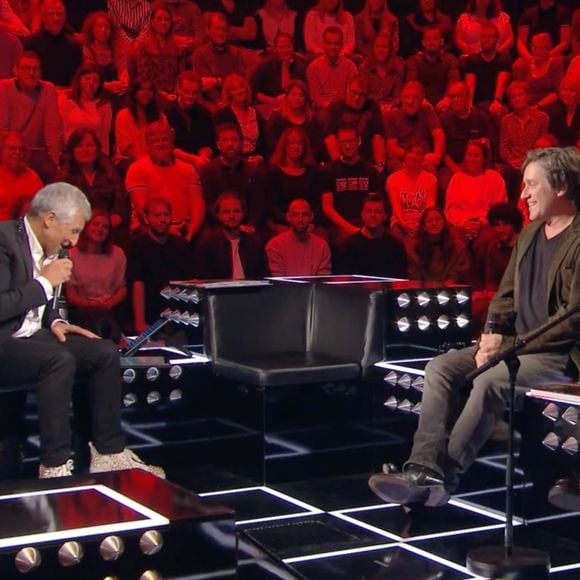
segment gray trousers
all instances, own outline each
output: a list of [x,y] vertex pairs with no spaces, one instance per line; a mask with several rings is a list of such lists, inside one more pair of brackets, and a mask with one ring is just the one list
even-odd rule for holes
[[[485,372],[473,381],[473,385],[465,384],[464,376],[476,367],[474,360],[475,349],[471,347],[457,351],[451,351],[436,357],[426,366],[422,408],[410,458],[406,464],[414,463],[431,469],[443,476],[449,475],[454,471],[465,472],[475,459],[479,450],[491,434],[498,419],[502,416],[509,398],[509,381],[507,365],[503,362]],[[552,353],[519,355],[520,367],[517,377],[517,394],[523,393],[532,387],[573,380],[566,372],[569,360],[568,354]]]

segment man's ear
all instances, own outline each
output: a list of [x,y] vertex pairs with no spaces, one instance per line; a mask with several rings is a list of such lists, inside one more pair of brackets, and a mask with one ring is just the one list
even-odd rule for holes
[[41,215],[43,227],[47,229],[54,225],[58,220],[54,211],[50,211],[46,212]]

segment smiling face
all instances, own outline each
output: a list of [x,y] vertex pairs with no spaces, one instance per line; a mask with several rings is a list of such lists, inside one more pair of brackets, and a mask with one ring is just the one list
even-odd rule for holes
[[538,162],[530,162],[525,169],[523,179],[523,189],[521,195],[522,200],[527,204],[530,221],[548,221],[553,217],[559,214],[562,206],[562,202],[565,196],[563,191],[555,191],[549,184],[545,170]]
[[200,82],[194,80],[184,79],[178,84],[177,91],[178,104],[185,109],[189,109],[197,102],[201,95],[201,87]]
[[45,30],[50,34],[57,36],[63,31],[66,20],[66,14],[64,6],[60,0],[45,0],[41,6],[41,17]]
[[28,57],[21,57],[14,68],[14,73],[17,81],[21,86],[22,88],[30,90],[35,88],[38,86],[41,76],[41,69],[39,59]]
[[508,101],[511,107],[515,111],[522,111],[528,107],[530,102],[530,97],[529,90],[525,86],[525,84],[519,83],[515,84],[514,82],[507,90]]
[[84,235],[88,241],[94,244],[102,245],[108,238],[111,227],[111,225],[109,217],[103,214],[97,214],[89,220],[85,228]]
[[293,45],[291,41],[286,35],[281,35],[276,38],[274,46],[274,52],[278,59],[283,62],[290,62],[292,59],[294,51]]

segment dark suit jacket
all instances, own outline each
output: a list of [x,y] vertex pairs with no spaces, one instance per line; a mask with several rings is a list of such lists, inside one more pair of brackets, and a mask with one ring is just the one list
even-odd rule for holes
[[[216,227],[214,231],[208,233],[199,240],[195,250],[195,264],[194,269],[196,276],[202,279],[232,279],[232,249],[231,244],[220,228]],[[239,244],[239,253],[246,279],[262,278],[269,275],[266,256],[263,241],[259,235],[242,232]]]
[[0,345],[19,329],[28,311],[36,307],[46,305],[47,309],[43,318],[44,325],[48,327],[57,316],[52,308],[52,304],[47,302],[43,287],[40,283],[33,278],[33,264],[23,219],[13,221],[0,222]]

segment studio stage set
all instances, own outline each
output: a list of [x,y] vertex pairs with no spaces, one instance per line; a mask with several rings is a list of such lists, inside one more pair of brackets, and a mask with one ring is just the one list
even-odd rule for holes
[[[124,423],[129,445],[146,461],[166,468],[167,482],[137,470],[37,481],[38,451],[34,397],[29,395],[22,478],[0,483],[0,578],[191,579],[450,580],[473,578],[465,563],[469,551],[482,546],[501,546],[504,540],[506,443],[489,441],[446,507],[410,509],[382,503],[368,488],[367,479],[387,461],[400,464],[409,453],[421,406],[425,364],[438,353],[471,342],[470,287],[431,285],[354,276],[230,282],[172,282],[162,293],[168,304],[150,335],[165,325],[180,330],[190,348],[131,343],[132,352],[123,358]],[[527,397],[516,409],[516,426],[521,436],[514,482],[514,532],[516,545],[548,551],[554,580],[580,580],[580,513],[562,510],[547,501],[554,481],[575,471],[578,449],[578,413],[575,405]],[[83,444],[78,445],[76,463],[83,463]]]

